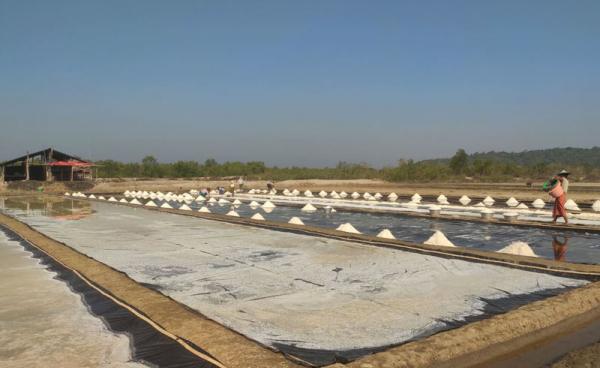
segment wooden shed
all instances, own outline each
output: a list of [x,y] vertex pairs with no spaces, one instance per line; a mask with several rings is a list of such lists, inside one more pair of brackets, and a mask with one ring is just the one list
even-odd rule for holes
[[0,181],[32,180],[43,181],[71,181],[92,180],[94,176],[94,169],[96,166],[93,162],[84,160],[76,156],[70,155],[50,148],[44,150],[32,153],[27,153],[26,155],[0,163]]

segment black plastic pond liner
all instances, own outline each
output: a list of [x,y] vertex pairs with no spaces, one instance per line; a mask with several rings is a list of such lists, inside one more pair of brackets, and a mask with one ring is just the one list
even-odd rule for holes
[[[90,313],[102,320],[110,331],[125,334],[129,337],[133,360],[153,367],[176,368],[216,368],[217,366],[202,359],[189,351],[176,341],[161,333],[149,324],[98,291],[89,285],[73,272],[27,242],[14,232],[4,226],[0,226],[0,231],[4,232],[10,240],[18,242],[27,251],[33,254],[34,258],[39,259],[46,269],[56,274],[55,279],[65,282],[72,291],[82,297],[83,301]],[[204,350],[186,340],[186,343],[199,352],[217,360]]]
[[309,349],[297,347],[293,344],[277,343],[272,344],[274,347],[285,354],[318,367],[338,363],[348,363],[361,357],[383,351],[393,347],[398,346],[425,338],[440,332],[457,328],[467,324],[489,318],[494,315],[505,313],[530,303],[558,295],[575,288],[571,287],[548,289],[526,294],[512,294],[507,292],[505,297],[496,299],[480,298],[481,301],[485,303],[481,314],[469,316],[458,320],[438,320],[439,325],[412,338],[399,344],[395,344],[370,348],[363,348],[348,350],[329,350]]

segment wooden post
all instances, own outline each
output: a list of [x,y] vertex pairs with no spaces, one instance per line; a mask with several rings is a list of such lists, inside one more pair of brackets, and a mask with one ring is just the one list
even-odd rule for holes
[[27,156],[25,163],[26,179],[24,180],[30,180],[30,176],[29,163],[29,156]]
[[4,175],[5,169],[3,165],[1,168],[0,166],[0,183],[4,182]]
[[46,181],[52,181],[53,179],[52,175],[51,166],[46,166]]
[[74,174],[73,176],[74,167],[72,166],[70,166],[70,181],[73,181],[73,178]]

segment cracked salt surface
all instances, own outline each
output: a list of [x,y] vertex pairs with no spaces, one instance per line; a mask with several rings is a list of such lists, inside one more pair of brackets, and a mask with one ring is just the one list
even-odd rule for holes
[[490,265],[436,257],[336,240],[275,231],[101,203],[93,203],[94,214],[77,221],[63,221],[37,214],[27,216],[21,211],[12,211],[18,218],[51,237],[63,242],[94,258],[126,273],[136,281],[154,286],[166,295],[239,332],[268,346],[277,347],[287,344],[303,349],[319,349],[340,351],[396,344],[449,327],[445,322],[482,314],[485,303],[481,298],[496,299],[511,294],[529,294],[545,290],[582,286],[584,281]]

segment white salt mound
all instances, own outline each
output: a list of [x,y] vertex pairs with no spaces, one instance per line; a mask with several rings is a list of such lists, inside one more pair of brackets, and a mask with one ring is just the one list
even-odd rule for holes
[[381,238],[390,239],[396,239],[389,229],[383,229],[382,231],[377,234],[377,237]]
[[527,209],[529,208],[525,203],[521,203],[515,207],[518,209]]
[[304,196],[308,197],[312,197],[313,195],[311,191],[310,190],[306,190],[304,193]]
[[93,194],[92,194],[87,198],[96,199],[95,195]]
[[121,203],[128,203],[128,201],[126,199],[122,198],[122,199],[118,201]]
[[222,205],[229,204],[231,204],[231,202],[225,199],[221,198],[222,199],[219,199],[218,203]]
[[190,211],[192,210],[188,205],[184,204],[182,204],[179,208],[179,210],[183,210]]
[[235,199],[233,202],[234,205],[241,205],[242,203],[239,199]]
[[378,193],[374,194],[376,195],[373,195],[374,198],[378,200],[382,198],[383,197],[382,194]]
[[345,198],[349,195],[345,192],[343,191],[338,195],[342,198]]
[[136,205],[141,205],[142,203],[138,201],[138,200],[134,198],[133,200],[128,203]]
[[440,231],[435,231],[433,235],[427,240],[423,244],[430,245],[442,246],[451,247],[456,247],[453,243],[449,241],[445,235]]
[[198,211],[198,212],[205,213],[211,213],[211,211],[205,206],[201,207]]
[[259,213],[255,213],[251,218],[251,219],[256,220],[260,220],[264,221],[266,219]]
[[145,204],[145,206],[152,207],[157,207],[157,204],[151,200],[149,201]]
[[230,211],[226,214],[226,216],[239,217],[240,217],[238,213],[235,211],[232,210]]
[[397,200],[398,199],[398,195],[395,193],[393,192],[388,195],[387,199],[392,202]]
[[592,205],[592,209],[597,212],[600,212],[600,200],[596,200]]
[[411,199],[414,203],[418,203],[422,200],[422,196],[421,196],[417,193],[415,193],[411,198]]
[[531,247],[527,243],[518,241],[510,244],[502,249],[498,250],[499,253],[504,253],[518,255],[533,257],[538,257],[533,251]]
[[275,208],[276,206],[271,202],[267,200],[262,206],[262,208]]
[[112,196],[107,200],[113,202],[117,202],[117,200],[113,197]]
[[64,195],[66,196],[70,196],[70,193],[69,192],[65,192]]
[[323,191],[321,191],[318,193],[320,197],[325,198],[327,196],[327,192],[326,192],[322,190]]
[[170,209],[174,208],[170,205],[168,205],[170,204],[166,202],[164,203],[159,207],[161,208]]
[[475,203],[474,207],[485,207],[485,204],[482,202],[480,202],[476,204]]
[[510,207],[516,207],[519,203],[514,197],[510,197],[506,202],[506,204]]
[[576,203],[576,202],[571,199],[568,199],[565,204],[565,208],[568,210],[575,211],[580,211],[580,209]]
[[312,203],[308,203],[303,207],[302,207],[301,211],[304,212],[313,212],[317,210],[318,209],[311,204]]
[[368,200],[368,199],[372,197],[372,196],[369,192],[365,192],[363,195],[363,198]]
[[352,198],[354,199],[358,199],[360,196],[360,194],[356,192],[353,192],[351,195]]
[[304,225],[303,221],[299,218],[297,217],[293,217],[287,222],[290,224],[300,225]]
[[197,202],[202,202],[206,200],[205,197],[204,197],[200,195],[194,200]]
[[217,201],[215,198],[211,197],[208,201],[208,203],[216,203]]
[[545,203],[541,198],[540,200],[539,198],[532,202],[532,206],[539,209],[544,208],[545,204]]
[[101,200],[106,200],[104,196],[99,196],[98,199]]
[[488,196],[481,202],[485,205],[488,206],[492,206],[495,202],[495,201],[492,197]]
[[361,234],[352,224],[348,223],[343,223],[345,224],[340,225],[336,230],[345,232],[357,234]]
[[251,201],[249,205],[251,207],[255,208],[260,206],[260,204],[259,203],[255,201]]
[[459,201],[462,205],[466,206],[467,205],[471,202],[471,200],[468,196],[464,195],[460,197]]

